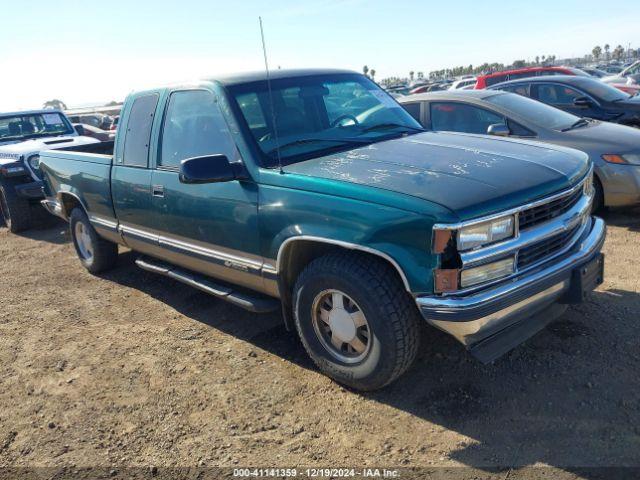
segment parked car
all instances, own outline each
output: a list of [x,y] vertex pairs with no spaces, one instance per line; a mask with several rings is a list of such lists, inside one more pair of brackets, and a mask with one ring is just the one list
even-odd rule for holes
[[73,124],[77,124],[90,125],[94,127],[99,128],[103,130],[109,130],[113,122],[113,118],[108,115],[97,113],[92,114],[70,115],[69,119]]
[[619,72],[609,72],[609,75],[602,78],[602,81],[606,83],[620,85],[640,85],[640,60],[623,69],[621,66]]
[[621,67],[619,72],[614,72],[613,76],[610,74],[601,79],[606,83],[620,85],[634,85],[638,86],[640,83],[640,60],[623,69]]
[[519,79],[540,76],[561,75],[590,76],[585,72],[577,68],[569,67],[544,66],[540,67],[529,67],[509,70],[478,76],[475,89],[483,89],[502,82]]
[[622,66],[618,65],[608,64],[610,65],[604,64],[600,65],[598,65],[597,68],[602,70],[606,72],[610,75],[616,75],[623,71],[624,68]]
[[74,127],[78,133],[86,136],[94,138],[100,141],[113,141],[115,138],[115,131],[111,130],[103,130],[99,128],[95,127],[91,125],[81,124],[74,124]]
[[428,130],[506,136],[545,142],[578,149],[588,154],[595,164],[594,183],[595,187],[594,212],[605,206],[626,206],[640,204],[640,130],[612,123],[584,119],[532,99],[512,93],[490,90],[463,92],[440,92],[404,97],[398,101]]
[[[142,268],[180,281],[255,312],[282,309],[287,327],[297,331],[310,357],[325,374],[356,389],[369,390],[386,386],[410,366],[418,350],[420,317],[455,337],[482,361],[490,361],[525,340],[600,283],[603,275],[601,249],[605,235],[604,222],[589,215],[593,197],[592,166],[586,154],[562,147],[535,145],[518,140],[426,132],[396,101],[364,75],[338,70],[277,70],[268,77],[260,72],[132,93],[125,102],[113,155],[90,155],[74,152],[43,152],[41,158],[49,211],[69,220],[72,239],[82,264],[92,273],[114,267],[119,243],[143,255],[136,262]],[[376,104],[354,112],[350,103],[355,94]]]
[[587,73],[591,76],[597,78],[601,78],[605,77],[609,75],[609,73],[594,67],[580,67],[580,71],[581,70]]
[[640,84],[634,84],[630,83],[622,84],[614,83],[610,83],[608,84],[619,90],[632,96],[634,96],[640,94]]
[[501,83],[493,86],[492,89],[512,92],[527,96],[574,114],[578,116],[613,122],[636,127],[640,127],[640,96],[631,96],[607,84],[593,78],[572,76],[554,76],[552,77],[538,77]]
[[474,89],[475,85],[476,85],[477,81],[476,77],[471,77],[469,78],[465,78],[454,81],[449,87],[448,90],[463,90]]
[[39,151],[45,149],[59,149],[69,147],[78,147],[96,143],[95,139],[79,136],[63,113],[56,110],[35,110],[0,114],[0,217],[12,232],[16,233],[31,228],[31,205],[44,198],[40,174],[38,169],[39,159]]

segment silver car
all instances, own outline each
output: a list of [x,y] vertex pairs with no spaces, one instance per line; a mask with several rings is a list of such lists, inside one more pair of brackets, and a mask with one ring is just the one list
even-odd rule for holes
[[596,195],[594,201],[594,211],[606,206],[624,206],[640,204],[640,129],[578,117],[566,112],[517,94],[490,90],[475,90],[471,91],[444,91],[407,96],[397,100],[428,130],[515,137],[555,144],[580,150],[588,154],[594,163]]

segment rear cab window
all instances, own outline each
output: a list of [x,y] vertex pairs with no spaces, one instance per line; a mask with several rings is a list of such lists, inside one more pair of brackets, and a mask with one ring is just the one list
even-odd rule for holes
[[158,93],[154,93],[136,98],[133,102],[129,116],[125,133],[123,159],[123,165],[143,168],[147,168],[148,164],[150,138],[156,109],[159,97]]

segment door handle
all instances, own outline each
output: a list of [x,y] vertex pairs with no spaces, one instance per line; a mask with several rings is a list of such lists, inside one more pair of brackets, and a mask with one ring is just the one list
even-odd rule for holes
[[152,195],[155,197],[164,197],[164,186],[160,185],[153,185],[152,188]]

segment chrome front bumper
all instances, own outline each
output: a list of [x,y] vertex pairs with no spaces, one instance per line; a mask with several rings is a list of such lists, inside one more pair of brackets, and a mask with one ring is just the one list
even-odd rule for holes
[[[599,256],[606,234],[606,226],[602,219],[592,217],[590,226],[584,235],[568,253],[535,270],[486,290],[465,296],[450,296],[444,297],[432,296],[418,297],[416,301],[422,315],[428,323],[450,334],[466,346],[471,347],[519,322],[523,322],[557,303],[561,304],[571,285],[573,272]],[[563,309],[554,308],[553,312],[562,314]],[[527,339],[523,337],[518,343]],[[552,313],[546,312],[548,317]]]

